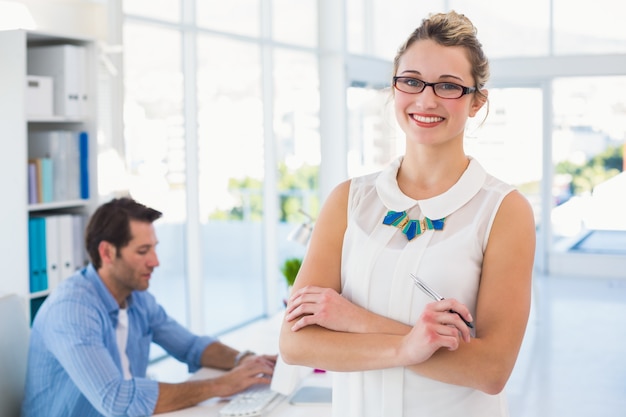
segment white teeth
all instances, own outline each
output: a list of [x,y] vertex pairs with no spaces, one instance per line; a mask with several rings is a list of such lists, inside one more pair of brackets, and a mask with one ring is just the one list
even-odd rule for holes
[[441,117],[424,117],[415,115],[411,116],[417,121],[424,123],[434,123],[442,121],[444,119]]

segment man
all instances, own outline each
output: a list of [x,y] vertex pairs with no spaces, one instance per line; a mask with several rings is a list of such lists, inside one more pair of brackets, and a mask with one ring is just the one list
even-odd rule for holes
[[[152,272],[160,264],[154,248],[158,244],[153,224],[162,214],[127,197],[113,200],[99,207],[92,216],[86,230],[86,247],[92,263],[61,283],[43,304],[35,319],[31,333],[25,396],[22,413],[24,417],[89,416],[145,416],[189,407],[209,398],[229,396],[254,384],[271,382],[276,356],[256,355],[248,351],[240,352],[211,337],[193,335],[170,317],[147,290]],[[203,366],[229,370],[218,378],[171,384],[146,379],[150,342],[156,342],[175,358],[188,364],[191,373]]]

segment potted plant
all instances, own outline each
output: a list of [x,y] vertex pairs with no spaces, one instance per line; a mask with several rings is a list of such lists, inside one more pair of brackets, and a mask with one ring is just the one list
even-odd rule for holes
[[286,281],[289,288],[293,286],[297,275],[302,263],[302,258],[297,257],[293,257],[285,260],[281,267],[281,271]]

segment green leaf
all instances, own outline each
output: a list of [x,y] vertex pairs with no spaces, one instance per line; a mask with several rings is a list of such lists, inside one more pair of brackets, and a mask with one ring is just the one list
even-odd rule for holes
[[285,260],[281,268],[281,271],[287,282],[288,286],[293,286],[294,283],[302,263],[302,259],[295,257],[293,258],[289,258]]

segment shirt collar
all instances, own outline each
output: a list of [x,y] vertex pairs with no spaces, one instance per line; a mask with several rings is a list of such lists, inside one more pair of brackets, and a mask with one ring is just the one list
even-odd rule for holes
[[476,195],[483,185],[487,175],[481,165],[474,159],[470,157],[470,163],[458,181],[449,189],[445,192],[432,198],[421,200],[416,200],[404,194],[400,189],[397,182],[397,173],[403,158],[399,157],[392,162],[387,168],[382,171],[376,180],[376,190],[384,205],[390,210],[401,212],[409,209],[417,205],[425,216],[433,220],[447,217],[467,203],[470,199]]
[[[84,269],[84,275],[86,279],[92,283],[109,314],[116,318],[119,310],[119,305],[117,301],[110,292],[91,263]],[[133,293],[127,299],[127,309],[132,305]]]

